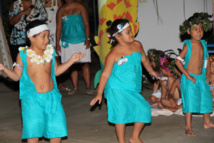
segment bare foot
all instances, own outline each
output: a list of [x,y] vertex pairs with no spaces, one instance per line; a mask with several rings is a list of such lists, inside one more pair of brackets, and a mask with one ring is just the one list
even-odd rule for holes
[[190,129],[186,129],[185,132],[187,136],[196,136],[196,134]]
[[129,140],[130,143],[143,143],[139,138],[135,138],[137,139],[131,137]]
[[206,129],[214,127],[214,123],[210,122],[208,123],[204,123],[204,129]]

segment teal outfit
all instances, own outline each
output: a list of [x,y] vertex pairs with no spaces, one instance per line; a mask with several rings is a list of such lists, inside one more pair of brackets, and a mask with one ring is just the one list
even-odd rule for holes
[[21,59],[23,64],[23,68],[22,75],[20,79],[20,94],[22,114],[23,130],[22,135],[22,139],[25,139],[37,137],[42,137],[51,138],[62,137],[67,136],[67,132],[66,119],[64,111],[61,103],[61,99],[62,95],[60,94],[58,89],[57,86],[55,75],[55,50],[54,52],[52,56],[53,56],[51,68],[51,76],[53,80],[53,90],[49,92],[45,93],[37,93],[37,91],[34,84],[30,78],[27,72],[27,54],[23,49],[20,53]]
[[[105,87],[104,94],[105,98],[107,99],[108,113],[108,121],[115,124],[122,124],[138,122],[149,123],[151,122],[151,107],[149,104],[140,93],[141,92],[142,84],[142,71],[141,58],[142,54],[137,52],[133,52],[131,55],[127,55],[120,59],[118,62],[114,63],[112,71],[110,76]],[[128,61],[123,62],[121,66],[121,60],[123,60],[125,59]]]
[[86,37],[85,28],[83,20],[82,15],[74,14],[72,15],[67,15],[63,17],[62,16],[62,21],[63,27],[62,25],[61,39],[62,45],[60,45],[64,48],[68,48],[69,46],[69,44],[76,44],[81,43],[86,41]]
[[[206,67],[205,61],[209,59],[206,43],[204,40],[200,40],[203,47],[204,52],[202,73],[200,75],[196,75],[191,73],[189,73],[190,75],[196,78],[196,83],[193,84],[193,82],[191,80],[187,79],[185,75],[183,74],[182,73],[181,82],[181,94],[183,106],[183,112],[186,113],[210,113],[213,111],[212,104],[212,98],[210,90],[209,83],[206,82],[206,70],[207,72],[205,65]],[[187,69],[189,61],[191,57],[192,48],[191,41],[192,40],[185,40],[184,45],[186,44],[187,46],[187,53],[184,58],[185,63],[184,68]]]

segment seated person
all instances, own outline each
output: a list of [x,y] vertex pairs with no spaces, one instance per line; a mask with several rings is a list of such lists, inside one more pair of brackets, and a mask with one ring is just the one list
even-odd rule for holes
[[213,55],[211,56],[210,57],[210,63],[211,67],[210,71],[211,75],[210,88],[213,100],[213,110],[214,108],[214,55]]

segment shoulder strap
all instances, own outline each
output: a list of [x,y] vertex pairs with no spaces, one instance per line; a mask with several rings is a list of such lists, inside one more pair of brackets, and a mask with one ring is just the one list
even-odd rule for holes
[[24,54],[24,50],[22,50],[18,53],[20,53],[21,60],[23,64],[23,68],[26,68],[27,66],[27,53],[25,52]]
[[184,58],[185,63],[184,68],[186,69],[188,65],[191,55],[192,48],[191,43],[192,42],[188,39],[189,40],[185,40],[184,45],[182,46],[187,45],[187,52]]
[[205,58],[209,58],[208,50],[207,49],[207,44],[205,40],[200,40],[202,44],[204,51]]

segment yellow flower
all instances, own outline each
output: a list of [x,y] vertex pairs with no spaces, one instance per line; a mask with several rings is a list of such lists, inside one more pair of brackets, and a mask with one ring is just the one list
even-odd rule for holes
[[19,47],[19,49],[17,50],[21,51],[26,49],[26,47]]

